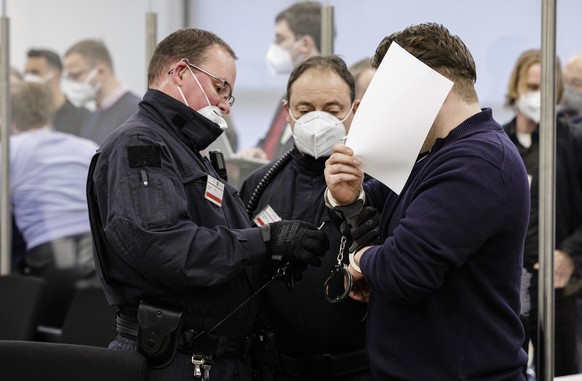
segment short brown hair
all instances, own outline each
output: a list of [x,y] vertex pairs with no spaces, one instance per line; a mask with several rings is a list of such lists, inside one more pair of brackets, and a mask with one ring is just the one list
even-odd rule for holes
[[200,65],[204,63],[207,58],[207,53],[209,48],[214,45],[218,45],[222,47],[235,59],[237,59],[236,54],[229,45],[214,33],[200,29],[192,28],[184,28],[172,33],[165,38],[156,46],[148,67],[148,85],[151,86],[160,76],[168,73],[163,71],[170,65],[176,63],[181,59],[186,58],[194,65]]
[[64,56],[66,57],[74,53],[81,55],[90,65],[95,66],[98,64],[105,64],[113,73],[113,62],[110,54],[105,44],[101,41],[93,39],[86,39],[88,40],[83,40],[76,43],[67,50]]
[[[523,52],[517,60],[512,70],[508,84],[507,89],[505,105],[508,107],[513,107],[519,96],[519,87],[523,80],[523,79],[527,77],[527,72],[531,66],[537,63],[541,63],[541,51],[538,49],[532,49]],[[563,92],[563,81],[561,67],[559,58],[556,56],[556,103],[560,102]]]
[[275,21],[277,22],[285,20],[288,24],[289,28],[296,38],[307,35],[313,38],[318,51],[321,52],[321,11],[322,7],[319,2],[309,1],[296,3],[282,11],[276,16]]
[[470,52],[462,40],[457,36],[452,34],[442,25],[434,23],[425,23],[408,27],[401,31],[392,34],[384,38],[379,45],[372,60],[372,64],[376,69],[380,64],[392,42],[395,42],[411,54],[430,67],[443,75],[455,83],[453,89],[467,102],[477,102],[477,95],[473,86],[476,81],[476,68],[474,60]]
[[53,101],[53,94],[51,89],[47,84],[31,82],[20,82],[12,85],[11,95],[12,111],[12,122],[20,132],[43,127],[52,122],[55,112],[55,107]]
[[305,72],[312,69],[322,71],[328,71],[337,73],[340,77],[348,86],[350,93],[351,102],[353,103],[355,99],[355,82],[354,78],[348,69],[343,59],[335,55],[329,56],[315,56],[306,60],[297,66],[291,73],[288,81],[286,99],[290,101],[292,84]]

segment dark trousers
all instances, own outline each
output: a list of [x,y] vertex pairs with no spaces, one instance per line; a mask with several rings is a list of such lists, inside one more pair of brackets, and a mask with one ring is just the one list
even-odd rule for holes
[[[577,360],[577,351],[576,330],[577,312],[576,299],[572,296],[566,296],[563,289],[555,289],[554,301],[555,307],[555,313],[554,324],[555,328],[554,339],[554,354],[555,376],[563,376],[578,373]],[[525,336],[524,348],[527,352],[527,348],[530,338],[534,347],[536,359],[534,359],[537,374],[539,374],[543,364],[539,364],[537,360],[538,356],[542,354],[544,349],[538,345],[538,287],[537,274],[534,275],[530,288],[531,306],[529,318],[524,320]]]

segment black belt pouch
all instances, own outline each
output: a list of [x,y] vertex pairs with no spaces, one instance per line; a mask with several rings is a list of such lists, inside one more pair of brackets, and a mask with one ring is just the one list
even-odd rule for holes
[[182,312],[150,304],[142,301],[138,309],[137,316],[139,324],[137,341],[139,351],[147,360],[149,366],[153,368],[163,368],[170,364],[176,354],[181,326],[181,318]]

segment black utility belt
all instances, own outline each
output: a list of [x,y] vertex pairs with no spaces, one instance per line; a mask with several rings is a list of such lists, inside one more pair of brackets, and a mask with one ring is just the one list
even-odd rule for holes
[[288,375],[308,380],[343,376],[367,370],[369,369],[369,365],[367,353],[364,349],[359,351],[339,354],[333,354],[315,355],[303,357],[293,357],[282,354],[278,355],[280,369],[282,373]]
[[252,347],[253,339],[252,335],[241,337],[230,336],[215,334],[201,333],[182,326],[182,312],[167,308],[141,302],[136,315],[130,313],[118,312],[116,319],[116,329],[120,335],[132,340],[136,340],[139,352],[148,360],[148,365],[155,368],[161,368],[167,366],[173,359],[177,351],[189,355],[196,354],[214,358],[244,359],[249,355]]
[[178,351],[191,355],[195,353],[201,354],[215,358],[238,359],[244,359],[248,357],[251,351],[254,340],[254,336],[250,335],[243,337],[221,335],[204,333],[200,335],[192,329],[185,329],[182,335],[183,339],[178,343]]

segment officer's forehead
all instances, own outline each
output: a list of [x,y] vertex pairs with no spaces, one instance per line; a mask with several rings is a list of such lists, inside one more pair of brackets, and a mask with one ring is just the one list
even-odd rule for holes
[[350,90],[348,84],[343,80],[339,74],[332,70],[327,70],[309,69],[303,73],[291,84],[290,91],[290,98],[298,97],[307,98],[311,96],[325,96],[327,94],[336,96],[340,95],[344,95],[349,98],[350,94]]

